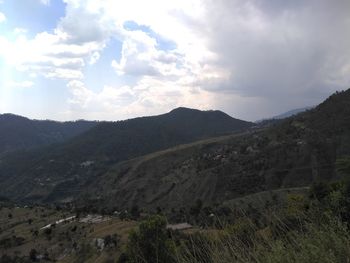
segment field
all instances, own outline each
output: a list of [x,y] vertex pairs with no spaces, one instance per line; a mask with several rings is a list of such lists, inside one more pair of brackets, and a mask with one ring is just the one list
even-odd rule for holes
[[59,262],[104,262],[111,258],[117,259],[119,255],[126,243],[129,231],[136,226],[136,222],[131,220],[123,221],[114,216],[103,217],[100,223],[101,216],[92,216],[98,219],[93,223],[85,223],[80,221],[86,216],[83,216],[59,223],[57,221],[67,218],[74,217],[72,213],[60,210],[42,207],[8,207],[0,209],[0,257],[6,255],[12,257],[24,258],[29,259],[30,255],[35,253],[36,258],[45,260],[56,260]]

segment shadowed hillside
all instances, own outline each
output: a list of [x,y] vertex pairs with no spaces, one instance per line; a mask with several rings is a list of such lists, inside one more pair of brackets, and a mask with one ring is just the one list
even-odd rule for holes
[[50,144],[62,142],[66,140],[82,133],[93,127],[98,123],[94,122],[86,121],[63,122],[31,120],[27,118],[11,114],[2,114],[0,117],[0,156],[13,151],[30,149],[45,146]]
[[200,198],[206,205],[210,205],[250,194],[273,189],[309,186],[312,182],[322,180],[329,181],[340,177],[335,168],[335,162],[345,156],[350,154],[350,90],[333,95],[324,102],[314,109],[290,118],[268,129],[239,135],[226,136],[179,147],[152,154],[133,160],[119,164],[95,181],[81,197],[82,203],[96,201],[96,207],[123,208],[131,208],[134,204],[149,210],[158,207],[165,209],[187,207],[192,205]]
[[0,167],[0,188],[4,189],[3,194],[18,200],[56,200],[74,196],[81,190],[94,181],[96,177],[102,175],[113,165],[118,162],[167,148],[201,139],[242,131],[252,126],[252,123],[235,119],[220,111],[204,111],[182,108],[178,108],[166,114],[156,116],[139,118],[116,122],[103,122],[83,134],[64,143],[20,154],[16,153],[2,160]]

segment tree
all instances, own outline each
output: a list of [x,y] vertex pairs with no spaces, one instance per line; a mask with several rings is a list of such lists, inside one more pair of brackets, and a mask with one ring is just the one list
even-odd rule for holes
[[47,227],[44,231],[44,232],[46,236],[47,240],[51,240],[52,236],[51,238],[52,230],[52,229],[50,226],[48,229]]
[[32,261],[36,261],[37,259],[37,251],[35,249],[31,249],[29,255],[30,260]]
[[37,237],[39,233],[40,232],[36,229],[35,229],[32,234],[33,234],[34,237]]
[[134,205],[131,209],[130,213],[132,218],[133,219],[135,220],[139,218],[140,217],[140,213],[139,208],[137,205]]
[[174,248],[173,244],[167,233],[166,226],[166,222],[165,218],[159,215],[150,217],[148,220],[142,222],[139,226],[138,230],[132,231],[129,236],[129,240],[127,246],[127,254],[128,262],[174,262],[173,256]]
[[197,199],[195,205],[190,208],[190,214],[194,216],[198,216],[202,208],[203,204],[201,200],[199,199]]
[[320,201],[328,195],[330,191],[329,185],[327,183],[321,182],[316,182],[311,186],[310,190],[311,196]]

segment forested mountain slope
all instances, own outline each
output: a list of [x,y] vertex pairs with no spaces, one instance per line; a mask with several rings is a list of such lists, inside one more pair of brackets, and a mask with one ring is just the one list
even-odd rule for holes
[[23,153],[16,153],[1,160],[0,167],[0,187],[2,194],[16,200],[50,201],[55,200],[61,200],[69,197],[73,197],[88,185],[95,181],[97,177],[105,173],[110,167],[118,162],[167,148],[201,139],[238,132],[251,127],[253,123],[235,119],[220,111],[202,111],[184,108],[178,108],[166,114],[155,116],[139,118],[116,122],[102,122],[88,131],[64,143]]
[[287,119],[268,129],[237,135],[222,137],[183,146],[152,154],[116,165],[113,169],[97,179],[85,192],[81,193],[81,203],[92,204],[99,208],[104,207],[111,209],[129,208],[135,205],[147,209],[153,209],[158,206],[164,209],[176,209],[192,205],[200,198],[206,205],[218,203],[253,193],[274,189],[306,186],[315,181],[323,180],[327,181],[339,178],[341,174],[336,170],[336,163],[350,155],[350,90],[333,95],[320,105],[313,109]]
[[95,126],[98,122],[86,121],[64,122],[60,122],[45,120],[31,120],[27,118],[11,114],[0,114],[0,156],[4,155],[4,154],[18,150],[23,150],[35,148],[61,142],[78,135],[86,131]]

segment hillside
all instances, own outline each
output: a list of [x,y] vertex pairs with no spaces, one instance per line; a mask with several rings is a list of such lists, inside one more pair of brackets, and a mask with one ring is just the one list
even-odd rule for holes
[[59,122],[44,120],[31,120],[27,118],[11,114],[0,114],[0,157],[4,154],[18,150],[26,150],[49,145],[55,143],[59,143],[82,133],[93,127],[97,124],[96,122],[86,121],[64,122]]
[[119,164],[95,181],[85,192],[81,193],[81,203],[95,203],[96,207],[106,207],[112,209],[129,208],[136,205],[145,209],[154,209],[158,207],[165,209],[179,209],[191,206],[199,199],[206,205],[210,205],[254,193],[282,188],[309,186],[313,181],[338,179],[339,175],[336,170],[335,162],[350,153],[350,90],[333,95],[324,102],[314,109],[289,118],[268,129],[237,135],[227,136],[199,142],[152,154]]
[[64,143],[20,154],[17,153],[2,159],[0,165],[0,188],[3,195],[17,200],[46,201],[61,200],[73,197],[103,174],[113,165],[121,161],[140,156],[177,145],[192,142],[196,140],[242,131],[252,126],[252,123],[235,119],[220,111],[204,111],[182,108],[178,108],[166,114],[156,116],[139,118],[116,122],[102,122],[83,134]]

